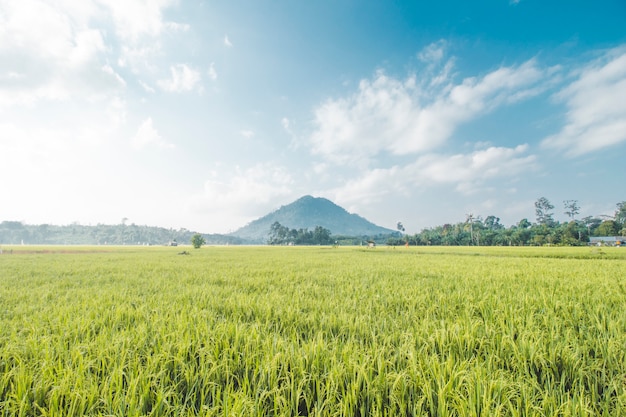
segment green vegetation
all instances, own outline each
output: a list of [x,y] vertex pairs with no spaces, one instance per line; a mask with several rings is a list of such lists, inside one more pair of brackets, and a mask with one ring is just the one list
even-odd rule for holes
[[507,228],[500,223],[500,218],[491,215],[483,219],[479,216],[468,214],[465,222],[459,222],[455,224],[446,224],[431,228],[427,228],[411,236],[405,236],[401,238],[394,237],[387,239],[387,244],[395,246],[404,244],[407,240],[410,245],[477,246],[537,246],[550,245],[583,246],[587,244],[592,236],[626,236],[626,200],[616,204],[617,208],[613,216],[587,217],[580,220],[574,219],[579,211],[577,200],[564,200],[564,212],[571,220],[560,223],[554,220],[553,206],[547,198],[541,197],[535,202],[536,224],[531,223],[528,219],[522,219],[518,223]]
[[[397,222],[397,231],[379,227],[325,199],[306,196],[269,214],[228,235],[212,234],[201,234],[207,244],[264,244],[327,245],[336,242],[342,245],[357,245],[368,241],[395,246],[407,244],[425,246],[541,246],[545,245],[586,246],[592,236],[626,236],[626,200],[616,204],[617,209],[612,216],[587,217],[576,220],[579,210],[578,200],[564,200],[564,212],[570,221],[560,223],[554,220],[553,205],[543,196],[535,202],[536,224],[524,219],[509,227],[505,227],[496,216],[490,215],[485,218],[468,213],[465,221],[425,229],[413,235],[403,234],[405,230],[402,222]],[[89,226],[74,224],[65,226],[45,225],[26,225],[16,221],[0,221],[0,244],[85,244],[108,245],[163,245],[169,242],[189,242],[196,232],[126,224],[126,219],[122,219],[122,224]]]
[[197,233],[192,236],[191,241],[192,246],[196,249],[198,249],[202,246],[206,244],[206,241],[201,234]]
[[356,247],[212,247],[181,257],[173,247],[32,247],[5,247],[0,259],[0,416],[297,416],[626,416],[626,251],[622,248],[524,248],[426,247],[369,249]]
[[320,226],[316,226],[313,231],[302,228],[298,230],[289,228],[280,224],[279,222],[274,222],[271,227],[267,243],[271,245],[284,245],[288,244],[293,245],[328,245],[333,242],[330,231]]
[[[0,226],[0,244],[25,244],[64,245],[68,244],[77,245],[164,245],[171,241],[184,242],[189,242],[195,233],[186,229],[168,229],[160,227],[142,226],[123,222],[117,225],[109,225],[99,224],[95,226],[75,224],[61,226],[44,224],[40,225],[31,225],[16,221],[1,221]],[[217,234],[202,234],[203,238],[210,244],[241,244],[245,241],[237,237]]]

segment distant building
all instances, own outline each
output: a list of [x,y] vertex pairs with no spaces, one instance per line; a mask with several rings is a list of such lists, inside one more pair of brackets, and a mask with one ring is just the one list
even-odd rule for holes
[[620,236],[594,236],[590,238],[589,244],[595,246],[615,246],[619,247],[622,246],[626,246],[626,237]]

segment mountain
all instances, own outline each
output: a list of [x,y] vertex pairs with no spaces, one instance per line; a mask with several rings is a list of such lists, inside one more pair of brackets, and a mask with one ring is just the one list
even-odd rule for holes
[[272,223],[277,222],[291,229],[313,229],[317,226],[321,226],[329,230],[333,236],[367,236],[386,235],[397,232],[393,230],[378,226],[355,214],[350,214],[346,210],[327,199],[314,197],[307,195],[266,215],[231,233],[230,235],[236,237],[259,243],[266,243]]

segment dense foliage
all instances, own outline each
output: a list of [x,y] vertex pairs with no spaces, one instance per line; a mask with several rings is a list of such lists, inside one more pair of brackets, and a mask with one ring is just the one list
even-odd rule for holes
[[612,217],[586,217],[580,220],[574,218],[578,212],[577,203],[571,200],[565,202],[566,213],[571,219],[566,222],[559,222],[554,220],[552,211],[554,207],[548,200],[542,197],[535,203],[537,219],[536,223],[532,223],[527,219],[523,219],[516,224],[509,227],[502,225],[499,218],[495,216],[489,216],[484,219],[478,216],[468,215],[466,221],[453,224],[446,224],[436,227],[424,229],[417,234],[388,239],[387,243],[391,245],[403,245],[408,241],[410,245],[489,246],[505,246],[514,245],[518,246],[565,245],[572,246],[587,245],[591,236],[626,236],[626,202],[617,203],[617,209]]
[[332,243],[331,235],[331,231],[321,226],[316,226],[312,231],[302,228],[297,230],[289,228],[280,224],[279,222],[274,222],[271,227],[267,244],[273,245],[327,245]]
[[176,248],[16,247],[0,256],[0,415],[5,416],[373,416],[599,416],[626,416],[626,294],[624,276],[626,251],[615,248],[443,248],[376,249],[312,247],[217,247],[178,257]]
[[193,235],[191,239],[191,243],[194,248],[198,249],[202,246],[206,244],[206,241],[202,235],[198,233],[197,233]]
[[[117,225],[86,225],[74,224],[61,226],[57,225],[30,225],[15,221],[2,221],[0,225],[0,243],[7,244],[62,244],[113,245],[165,245],[171,242],[188,243],[196,232],[185,229],[168,229],[164,228],[121,223]],[[210,244],[235,244],[244,243],[242,239],[230,236],[215,234],[203,234],[202,237]]]

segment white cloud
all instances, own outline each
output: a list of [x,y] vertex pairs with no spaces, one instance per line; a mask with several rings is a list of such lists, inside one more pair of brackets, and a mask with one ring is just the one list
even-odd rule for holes
[[215,64],[212,62],[209,67],[209,69],[207,73],[210,79],[212,80],[216,80],[218,76],[217,72],[215,69]]
[[566,116],[566,123],[558,134],[547,137],[542,143],[544,147],[562,150],[569,156],[576,156],[613,146],[620,143],[626,142],[626,48],[622,47],[611,51],[581,70],[576,80],[569,85],[556,95],[557,100],[565,102],[568,109]]
[[153,125],[152,117],[150,117],[144,120],[131,140],[131,145],[137,150],[145,148],[149,146],[154,146],[160,148],[172,148],[175,146],[166,142]]
[[447,42],[444,40],[440,40],[433,43],[424,48],[418,55],[418,57],[421,61],[429,63],[435,63],[440,61],[443,59],[447,45]]
[[142,44],[138,46],[132,46],[125,44],[121,46],[120,55],[117,61],[120,67],[130,68],[134,74],[146,73],[154,73],[158,71],[158,68],[152,61],[154,57],[159,55],[162,53],[160,40],[156,38],[149,44]]
[[125,100],[119,97],[114,97],[109,103],[106,109],[106,113],[109,119],[107,123],[110,128],[116,128],[121,126],[125,124],[127,113],[127,106]]
[[[43,128],[18,124],[0,122],[0,177],[5,178],[14,178],[19,175],[19,181],[6,181],[0,200],[6,217],[16,212],[25,217],[32,207],[46,206],[46,212],[59,196],[73,188],[72,183],[82,181],[84,177],[90,175],[88,148],[72,134],[68,130]],[[15,201],[9,196],[20,196],[20,201]],[[80,172],[86,175],[75,175]],[[25,201],[30,204],[23,205]]]
[[344,186],[333,190],[336,200],[346,204],[357,202],[371,203],[380,200],[387,195],[400,194],[407,194],[416,187],[428,187],[444,185],[452,185],[457,191],[467,194],[472,192],[481,186],[486,181],[497,178],[513,177],[534,169],[536,164],[536,157],[532,155],[526,155],[528,145],[520,145],[514,148],[492,147],[467,154],[444,155],[438,154],[430,154],[419,157],[415,162],[402,166],[394,166],[390,168],[379,168],[366,171],[358,178],[347,182]]
[[[161,32],[168,24],[162,20],[162,10],[174,4],[175,0],[127,0],[123,1],[113,0],[98,0],[98,2],[108,7],[112,16],[118,36],[126,41],[136,42],[143,36],[153,37],[158,36]],[[177,28],[179,24],[169,24],[169,27],[176,26]]]
[[429,155],[419,158],[415,164],[410,167],[415,182],[427,185],[434,183],[468,184],[474,182],[480,182],[492,178],[498,178],[510,176],[514,176],[533,168],[536,160],[535,155],[524,155],[528,149],[528,145],[520,145],[514,148],[492,147],[465,155],[459,154],[450,156],[434,155]]
[[95,58],[98,54],[106,49],[102,34],[99,30],[91,29],[87,29],[76,33],[73,41],[75,44],[71,49],[68,59],[70,67],[80,67]]
[[12,50],[20,50],[47,57],[59,58],[68,56],[72,48],[73,32],[70,16],[45,2],[36,0],[24,0],[22,1],[3,1],[0,6],[0,49],[4,52]]
[[255,133],[254,131],[248,129],[244,129],[239,132],[241,136],[242,136],[248,139],[254,137]]
[[[73,96],[87,96],[98,92],[99,82],[93,86],[87,81],[93,76],[98,82],[102,80],[102,65],[99,60],[106,48],[101,30],[88,28],[88,21],[79,7],[75,10],[70,7],[54,7],[46,2],[34,0],[0,2],[0,106],[31,106],[41,100],[64,100]],[[14,74],[20,77],[14,77],[6,83],[1,80],[3,74]]]
[[161,39],[162,33],[179,33],[189,31],[191,26],[185,23],[165,21],[163,15],[165,10],[178,4],[179,0],[129,0],[125,1],[111,0],[92,0],[102,5],[103,11],[99,15],[104,15],[112,21],[117,37],[120,42],[119,50],[118,65],[122,67],[128,67],[135,73],[141,73],[146,72],[155,73],[158,69],[153,61],[163,54]]
[[[20,202],[7,202],[2,206],[9,211],[12,210],[31,214],[38,211],[40,216],[56,216],[67,211],[63,206],[73,206],[85,201],[87,190],[105,188],[109,181],[107,170],[111,169],[111,156],[116,155],[121,131],[126,115],[126,103],[122,98],[116,97],[104,103],[81,104],[80,118],[76,118],[73,112],[65,111],[52,104],[46,108],[47,116],[51,118],[50,122],[42,123],[40,114],[23,114],[11,113],[15,120],[8,121],[0,119],[0,177],[7,178],[19,175],[20,180],[6,184],[5,195],[20,195],[24,197]],[[44,215],[39,208],[43,204],[47,207]],[[51,217],[42,221],[51,221]]]
[[[57,101],[79,99],[92,100],[96,97],[110,97],[116,88],[123,88],[126,82],[110,62],[110,55],[119,51],[118,67],[131,66],[134,72],[151,67],[148,60],[160,50],[158,37],[164,29],[180,31],[186,29],[189,25],[165,22],[162,15],[163,10],[177,2],[168,0],[130,0],[122,2],[114,0],[61,0],[54,2],[39,0],[2,0],[0,4],[0,107],[17,106],[32,106],[43,101]],[[7,83],[2,81],[10,74],[19,75]]]
[[282,167],[269,163],[261,163],[244,170],[238,166],[231,168],[222,168],[212,172],[211,178],[205,181],[203,192],[193,198],[190,204],[190,210],[195,213],[210,215],[218,215],[221,217],[214,221],[216,227],[221,227],[223,231],[242,226],[255,217],[266,213],[268,209],[274,208],[276,200],[292,194],[293,179],[288,170]]
[[178,31],[185,32],[189,31],[191,25],[187,24],[183,24],[174,22],[166,22],[165,25],[167,28],[172,30],[173,31]]
[[233,45],[229,39],[227,35],[225,35],[223,41],[225,46],[230,48],[230,47],[234,46]]
[[476,77],[465,78],[460,84],[440,83],[432,85],[429,80],[417,81],[414,75],[404,80],[395,79],[379,71],[372,80],[361,80],[358,91],[348,97],[328,100],[316,109],[314,121],[316,128],[310,138],[313,152],[337,164],[349,163],[359,166],[367,166],[371,158],[383,152],[399,155],[413,154],[431,150],[441,145],[450,138],[458,126],[489,112],[498,107],[524,99],[543,91],[543,84],[550,71],[539,69],[533,59],[514,67],[502,67],[480,78]]
[[144,90],[149,93],[155,93],[155,89],[146,83],[140,80],[139,79],[139,83]]
[[178,64],[170,67],[171,78],[157,81],[158,85],[164,90],[170,92],[181,92],[190,91],[200,87],[201,79],[200,73],[196,70],[184,64]]
[[121,86],[126,87],[126,82],[111,66],[107,64],[102,67],[102,71],[107,74],[111,75],[112,77],[116,79]]
[[295,123],[287,117],[283,117],[280,122],[282,128],[285,132],[291,139],[289,145],[288,145],[291,150],[295,150],[299,149],[301,145],[301,141],[298,136],[294,132],[293,127]]
[[[108,26],[112,24],[121,43],[122,55],[119,63],[126,64],[128,55],[136,59],[153,54],[160,49],[155,41],[165,28],[177,31],[189,30],[189,25],[180,23],[164,22],[162,14],[164,9],[175,4],[176,0],[129,0],[121,2],[116,0],[61,0],[53,3],[41,0],[3,0],[0,4],[0,57],[12,58],[6,61],[0,60],[4,65],[32,70],[39,63],[50,72],[57,67],[68,69],[79,69],[99,59],[101,55],[112,51],[115,36],[111,36]],[[100,62],[95,68],[101,67],[104,62]]]

